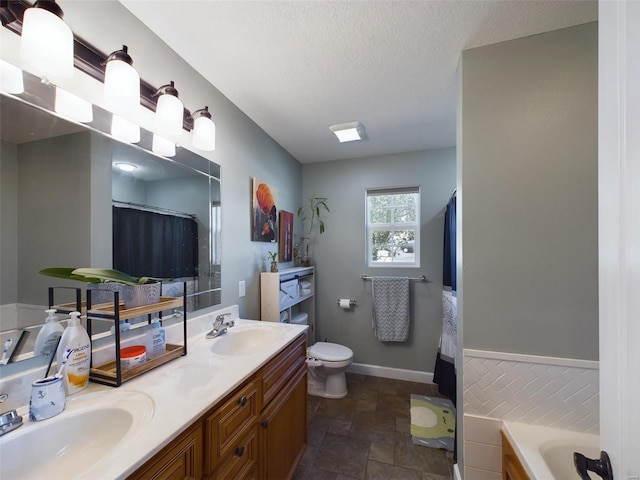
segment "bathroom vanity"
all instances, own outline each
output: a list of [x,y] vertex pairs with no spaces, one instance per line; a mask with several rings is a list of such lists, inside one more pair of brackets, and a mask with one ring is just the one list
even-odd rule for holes
[[[286,479],[291,477],[306,447],[306,326],[302,326],[237,319],[227,333],[214,339],[204,338],[221,310],[189,320],[188,354],[131,380],[116,388],[91,383],[86,390],[67,398],[66,410],[51,419],[40,422],[26,422],[22,427],[0,438],[0,478],[46,478],[137,479],[195,478],[210,479]],[[40,438],[56,438],[52,445],[38,443]],[[231,312],[231,318],[237,318],[237,306],[223,310]],[[168,327],[167,340],[175,333]],[[26,406],[17,412],[24,416]]]
[[246,479],[285,479],[291,477],[306,446],[306,340],[301,334],[256,373],[210,409],[206,414],[191,425],[179,436],[132,475],[131,479],[167,478]]

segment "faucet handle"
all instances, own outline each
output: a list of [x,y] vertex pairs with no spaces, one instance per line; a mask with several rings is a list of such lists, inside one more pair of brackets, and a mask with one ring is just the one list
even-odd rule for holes
[[10,395],[2,393],[4,394],[0,394],[0,403],[4,403],[8,398],[9,396]]
[[230,316],[231,314],[232,313],[228,312],[226,313],[225,313],[217,315],[216,320],[215,318],[216,323],[220,323],[224,321],[224,319],[226,316]]

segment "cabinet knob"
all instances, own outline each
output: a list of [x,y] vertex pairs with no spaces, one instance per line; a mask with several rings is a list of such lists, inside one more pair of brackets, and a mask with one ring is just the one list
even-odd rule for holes
[[244,445],[239,447],[237,447],[235,451],[235,455],[238,457],[242,457],[244,453],[245,449]]
[[264,420],[261,422],[261,426],[264,428],[267,428],[269,424],[268,420]]
[[247,402],[247,397],[245,396],[243,396],[238,399],[238,404],[242,407],[244,407],[245,406]]

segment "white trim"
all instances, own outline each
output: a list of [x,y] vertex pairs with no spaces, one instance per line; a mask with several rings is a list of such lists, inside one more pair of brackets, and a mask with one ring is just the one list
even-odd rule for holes
[[487,351],[468,349],[464,349],[464,356],[469,357],[474,357],[517,362],[541,364],[590,369],[599,370],[599,362],[595,361],[557,357],[551,357],[532,355],[503,352]]
[[454,480],[462,480],[462,476],[461,478],[459,467],[457,462],[456,464],[453,465]]
[[347,370],[348,372],[353,373],[385,378],[416,382],[429,384],[433,383],[433,372],[427,372],[417,371],[402,369],[364,364],[353,363]]

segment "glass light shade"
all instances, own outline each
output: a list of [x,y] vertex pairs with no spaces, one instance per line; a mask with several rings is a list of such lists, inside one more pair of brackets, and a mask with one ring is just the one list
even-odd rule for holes
[[85,123],[89,123],[93,121],[93,111],[91,103],[67,91],[57,87],[56,90],[55,104],[54,109],[60,115],[73,121]]
[[179,136],[182,130],[184,106],[177,96],[166,94],[162,94],[158,99],[156,112],[154,122],[154,129],[157,133],[172,136]]
[[140,127],[126,119],[114,114],[112,118],[111,133],[115,138],[129,143],[136,143],[140,141]]
[[167,157],[171,157],[175,156],[176,152],[175,144],[172,142],[154,133],[152,143],[152,151],[157,154]]
[[22,71],[21,69],[0,59],[0,90],[7,93],[14,94],[19,94],[24,92],[24,85]]
[[140,78],[138,73],[132,66],[121,60],[111,60],[106,63],[104,90],[104,99],[107,109],[115,113],[130,113],[136,111],[140,104]]
[[195,119],[194,124],[193,137],[192,141],[194,146],[199,149],[206,151],[211,151],[215,150],[215,140],[216,130],[215,123],[210,119],[203,116]]
[[23,59],[44,74],[59,77],[69,78],[73,76],[74,66],[73,32],[60,17],[42,8],[31,7],[24,12],[20,52]]

